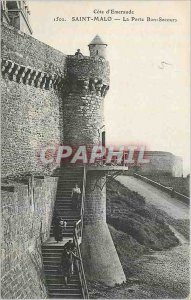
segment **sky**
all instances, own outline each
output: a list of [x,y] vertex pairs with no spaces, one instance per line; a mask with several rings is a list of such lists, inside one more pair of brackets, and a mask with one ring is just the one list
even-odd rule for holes
[[[106,135],[107,144],[129,145],[135,145],[139,144],[146,145],[149,150],[158,150],[170,152],[183,158],[184,168],[184,175],[189,173],[189,162],[190,152],[189,148],[190,134],[190,62],[189,25],[190,1],[78,1],[53,1],[49,0],[43,1],[29,0],[29,7],[31,12],[30,19],[34,37],[66,54],[74,54],[79,47],[84,55],[89,55],[88,45],[97,33],[108,44],[107,51],[107,58],[110,62],[111,76],[110,89],[105,99],[105,113]],[[120,20],[104,21],[72,21],[72,17],[88,17],[120,18]],[[111,9],[118,11],[134,11],[134,14],[107,14],[106,11]],[[176,19],[177,21],[160,22],[154,21],[147,21],[147,17],[154,18]],[[53,21],[56,17],[65,18],[66,21]],[[130,18],[130,21],[123,21],[123,17]],[[131,20],[131,16],[140,20],[139,21]]]

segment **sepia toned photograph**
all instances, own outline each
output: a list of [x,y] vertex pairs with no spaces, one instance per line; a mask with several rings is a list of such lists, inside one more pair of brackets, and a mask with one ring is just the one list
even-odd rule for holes
[[103,0],[1,0],[1,299],[190,299],[190,92],[190,1],[184,0],[113,0],[109,1]]

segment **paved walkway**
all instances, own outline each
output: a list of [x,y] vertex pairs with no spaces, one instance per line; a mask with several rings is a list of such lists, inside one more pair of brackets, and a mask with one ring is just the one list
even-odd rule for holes
[[131,190],[137,192],[142,196],[145,198],[146,202],[151,204],[164,211],[170,215],[168,216],[170,216],[176,219],[188,219],[189,217],[189,206],[186,204],[175,198],[171,198],[171,196],[166,193],[159,190],[151,185],[140,180],[132,176],[119,176],[115,179],[117,180]]

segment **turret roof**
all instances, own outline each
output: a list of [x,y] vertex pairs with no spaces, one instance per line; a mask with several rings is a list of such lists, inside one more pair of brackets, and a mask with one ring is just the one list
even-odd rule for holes
[[103,42],[103,41],[99,35],[96,35],[89,45],[107,45],[107,44]]

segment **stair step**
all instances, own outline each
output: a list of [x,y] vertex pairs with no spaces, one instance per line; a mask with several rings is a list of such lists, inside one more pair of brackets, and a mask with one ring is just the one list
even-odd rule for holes
[[[74,232],[74,225],[73,227],[64,232],[63,235],[67,235]],[[50,234],[53,234],[53,228],[51,228]]]
[[82,175],[83,174],[83,170],[81,169],[65,170],[67,169],[60,169],[59,172],[60,170],[60,174],[81,174]]
[[[68,230],[66,231],[68,232],[63,233],[63,236],[66,235],[72,234],[74,231],[74,226],[72,229]],[[53,233],[53,228],[50,232],[51,236]]]
[[[70,233],[64,234],[63,233],[63,237],[65,237],[72,238],[73,236],[73,232]],[[52,233],[50,236],[50,237],[54,237]]]
[[81,294],[67,294],[69,295],[65,294],[59,294],[49,293],[49,298],[64,299],[83,299]]
[[[76,216],[65,216],[65,221],[69,220],[68,221],[70,222],[71,221],[79,221],[80,218]],[[63,214],[60,214],[61,218]]]
[[57,173],[57,176],[63,178],[65,176],[71,176],[72,175],[78,177],[82,177],[82,172],[68,172],[64,171],[66,172],[60,171],[58,175]]
[[[64,187],[70,188],[71,189],[75,186],[76,182],[75,180],[68,179],[64,179],[66,180],[59,181],[57,185],[57,188]],[[77,183],[80,188],[81,188],[82,184],[82,183],[78,181]]]
[[[62,234],[67,234],[71,232],[73,232],[74,228],[74,226],[76,222],[71,221],[73,222],[71,222],[68,221],[67,225],[68,223],[68,226],[70,222],[70,227],[71,228],[69,228]],[[51,233],[53,233],[53,226],[51,226],[50,234]]]
[[60,199],[57,198],[55,202],[55,206],[57,209],[57,207],[62,205],[71,209],[72,209],[72,199],[68,199],[58,198]]
[[45,245],[42,247],[42,251],[46,251],[50,250],[53,251],[54,249],[54,252],[58,253],[63,251],[64,249],[64,245],[61,245],[57,244],[59,245],[54,246],[56,245]]
[[68,199],[58,198],[60,199],[57,198],[55,202],[55,207],[57,210],[57,206],[62,205],[66,205],[64,206],[72,208],[72,200],[71,199],[67,200]]
[[48,258],[50,257],[45,257],[43,258],[44,266],[50,265],[48,266],[52,266],[54,263],[55,266],[60,264],[60,257],[59,257],[55,259],[55,257],[53,258],[54,257]]
[[59,246],[54,247],[56,248],[44,248],[42,249],[42,253],[46,254],[47,252],[52,251],[52,253],[50,254],[54,255],[52,254],[57,254],[57,255],[62,253],[64,248],[59,248]]
[[49,294],[62,294],[62,295],[70,293],[68,294],[72,295],[81,295],[80,290],[80,289],[75,290],[74,288],[74,290],[72,289],[67,290],[63,288],[64,289],[56,290],[58,289],[54,290],[55,289],[48,290],[49,292]]
[[59,215],[65,215],[65,218],[70,219],[72,217],[76,219],[79,219],[80,217],[80,213],[79,212],[75,212],[71,210],[66,210],[63,208],[61,209],[59,209]]
[[61,204],[57,205],[57,209],[59,212],[59,209],[66,209],[64,210],[68,211],[72,210],[72,205],[67,205],[63,203],[64,204]]
[[59,212],[60,210],[63,211],[64,210],[68,213],[73,213],[74,215],[78,214],[79,216],[80,210],[77,211],[71,208],[65,209],[65,207],[59,206]]
[[59,216],[65,219],[64,221],[71,220],[78,220],[76,221],[80,220],[80,214],[73,215],[75,214],[71,213],[67,213],[67,211],[63,210],[59,210]]
[[69,211],[67,212],[73,211],[72,206],[73,205],[67,205],[63,203],[64,204],[61,204],[57,205],[57,210],[64,209],[66,210],[64,211]]
[[67,189],[64,187],[59,187],[61,188],[57,188],[57,192],[56,195],[60,193],[66,193],[64,194],[68,193],[71,197],[72,189],[73,188]]
[[51,268],[49,269],[58,268],[56,267],[60,266],[60,264],[58,260],[56,262],[52,261],[53,262],[49,261],[50,262],[43,261],[47,264],[45,264],[46,268]]
[[[66,231],[66,233],[69,229],[70,230],[74,228],[74,225],[71,225],[67,224]],[[53,225],[51,225],[51,229],[53,229]]]
[[74,179],[73,177],[64,177],[63,179],[59,179],[57,185],[57,187],[67,186],[68,187],[72,187],[72,188],[76,185],[74,184],[79,184],[77,185],[81,188],[83,183],[80,179],[79,181],[79,178]]
[[[63,200],[66,202],[70,202],[68,201],[72,202],[72,199],[70,195],[70,197],[62,195],[57,196],[59,195],[57,195],[56,199],[60,200],[64,201]],[[56,200],[56,201],[57,201],[58,200]]]
[[68,204],[72,204],[72,198],[71,197],[67,197],[60,195],[58,196],[57,196],[55,201],[55,205],[58,204],[60,203],[58,202]]
[[77,179],[78,182],[82,182],[81,177],[82,176],[75,176],[77,177],[72,176],[68,177],[66,176],[62,176],[64,177],[59,177],[59,182],[58,180],[59,184],[61,182],[69,182],[69,183],[71,182],[75,182]]
[[80,180],[82,180],[83,175],[82,172],[60,172],[59,177],[59,179],[62,179],[66,177],[70,177]]
[[72,204],[72,199],[70,199],[62,197],[57,197],[55,203],[55,208],[57,204],[73,205]]
[[79,172],[79,174],[73,173],[69,174],[71,173],[60,173],[58,177],[59,177],[59,181],[65,180],[66,179],[70,179],[74,181],[75,181],[75,183],[81,182],[82,180],[82,176]]
[[62,197],[57,197],[55,203],[55,207],[56,205],[56,204],[60,204],[61,202],[61,204],[72,205],[72,199],[67,197],[66,198],[61,196]]
[[76,184],[81,187],[82,182],[78,180],[77,182],[72,178],[63,178],[63,179],[58,181],[57,187],[64,187],[71,188],[72,186],[72,189],[75,185]]
[[59,263],[60,263],[61,255],[62,255],[61,253],[59,254],[55,252],[53,257],[53,253],[43,252],[43,259],[46,264],[52,264],[54,263],[55,265]]
[[[48,275],[46,278],[46,280],[47,282],[51,282],[53,284],[57,283],[58,285],[58,281],[60,285],[61,284],[63,283],[63,277],[61,274],[60,276],[56,275]],[[70,279],[70,282],[68,283],[73,284],[79,284],[80,282],[78,278],[74,278],[76,279]]]
[[[67,221],[67,225],[69,228],[63,233],[66,234],[64,233],[68,233],[72,231],[73,231],[74,227],[74,226],[76,222],[72,221],[73,222]],[[51,233],[53,233],[53,226],[51,226],[50,234]],[[69,226],[70,224],[70,228]]]
[[[51,279],[56,278],[63,278],[63,275],[61,274],[56,274],[58,275],[54,274],[49,274],[48,278],[50,279],[53,278]],[[71,279],[70,280],[71,283],[73,280],[78,280],[79,281],[78,275],[72,275]]]
[[67,194],[69,195],[65,194],[61,193],[62,194],[57,194],[56,198],[56,202],[58,200],[62,200],[63,201],[72,203],[72,201],[71,194]]
[[61,190],[59,191],[58,191],[56,195],[56,200],[57,198],[61,198],[61,197],[66,199],[66,198],[71,201],[72,201],[71,195],[72,191],[68,191],[70,192]]
[[42,246],[42,251],[47,250],[54,250],[58,252],[63,250],[64,249],[64,245],[63,244],[61,245],[57,244],[59,245],[45,244]]
[[[60,284],[58,285],[63,285],[63,276],[59,278],[56,277],[52,278],[48,278],[48,276],[46,276],[46,281],[48,286],[51,285]],[[77,280],[71,280],[69,281],[68,286],[72,286],[79,285],[81,286],[79,279]]]
[[61,254],[57,255],[56,253],[47,252],[45,253],[44,251],[43,256],[43,260],[44,262],[48,262],[53,260],[57,263],[59,263],[61,259]]
[[52,293],[57,293],[55,294],[59,293],[60,295],[60,293],[67,294],[77,294],[81,295],[81,289],[79,288],[68,289],[63,287],[61,288],[54,288],[48,289],[49,294]]
[[59,192],[60,191],[71,192],[72,190],[72,188],[71,187],[67,187],[66,185],[59,186],[58,184],[57,191]]
[[[67,235],[74,232],[74,226],[73,224],[72,228],[67,229],[63,234],[63,235]],[[50,233],[51,234],[53,234],[53,228],[51,228]]]
[[56,271],[58,271],[58,267],[60,266],[60,262],[58,260],[54,265],[53,262],[49,263],[48,262],[45,266],[45,270],[47,271],[51,270]]
[[82,176],[82,171],[81,170],[77,171],[77,170],[72,171],[60,170],[59,175],[62,177],[61,175],[73,175],[80,176],[78,175]]
[[72,201],[71,195],[71,191],[70,193],[60,192],[58,194],[57,192],[56,199],[61,199],[59,198],[68,200]]
[[[66,235],[73,232],[74,230],[74,226],[76,222],[72,222],[74,223],[70,225],[73,225],[72,228],[67,229],[63,234],[63,235],[67,234]],[[50,234],[53,234],[53,226],[50,231]]]
[[[46,274],[47,278],[46,276],[46,281],[48,285],[51,284],[58,284],[63,285],[64,283],[63,276],[59,278],[60,277],[52,277],[51,279],[49,275],[49,278]],[[79,279],[73,280],[70,279],[69,283],[67,283],[74,286],[75,285],[80,285],[80,283]]]
[[64,286],[68,289],[72,289],[73,288],[77,289],[79,288],[80,290],[80,283],[78,284],[73,283],[69,282],[68,282],[67,286],[66,284],[54,283],[50,283],[49,285],[50,289],[55,288],[63,288]]
[[[48,262],[52,263],[56,263],[54,264],[58,263],[59,258],[60,260],[61,254],[55,253],[53,256],[53,253],[43,252],[43,260],[48,263]],[[47,256],[44,256],[45,255]]]
[[[50,275],[54,275],[57,276],[59,271],[60,270],[48,270],[44,269],[44,272],[46,276]],[[62,277],[63,277],[63,276],[62,275]]]

